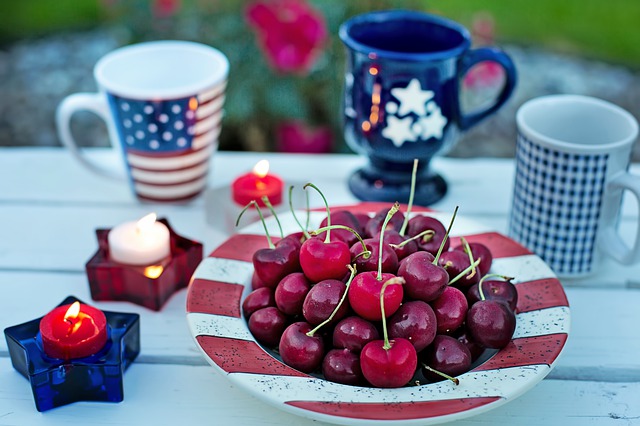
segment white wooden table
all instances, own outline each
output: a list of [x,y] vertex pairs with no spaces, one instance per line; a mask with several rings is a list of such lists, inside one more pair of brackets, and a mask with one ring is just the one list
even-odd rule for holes
[[[69,295],[91,302],[84,265],[97,249],[95,230],[138,218],[151,211],[167,218],[178,233],[203,242],[206,254],[223,241],[231,230],[220,225],[219,207],[206,209],[204,196],[183,207],[140,203],[134,199],[126,185],[95,176],[80,166],[65,150],[53,148],[0,148],[0,329],[40,317]],[[140,355],[124,375],[125,401],[118,403],[79,402],[42,413],[36,412],[29,384],[11,365],[4,337],[0,341],[0,425],[176,424],[203,425],[303,425],[320,424],[288,414],[253,398],[230,383],[205,362],[188,332],[185,316],[186,289],[176,293],[159,313],[125,302],[94,302],[100,309],[140,313],[142,347]],[[589,279],[563,282],[572,310],[572,330],[558,365],[548,377],[524,395],[492,411],[455,423],[459,425],[627,425],[640,424],[640,265],[623,267],[606,260],[600,272]],[[457,160],[444,158],[434,161],[434,167],[445,175],[450,185],[448,197],[433,207],[447,212],[460,205],[460,212],[506,234],[514,170],[512,159]],[[345,185],[346,177],[365,160],[353,155],[314,156],[223,152],[215,155],[210,181],[211,195],[223,193],[235,176],[250,169],[259,159],[268,158],[272,170],[288,181],[310,180],[325,191],[331,204],[355,202]],[[638,213],[634,202],[625,201],[622,224],[623,233],[631,235]],[[104,162],[117,161],[109,152],[97,148],[90,153]]]

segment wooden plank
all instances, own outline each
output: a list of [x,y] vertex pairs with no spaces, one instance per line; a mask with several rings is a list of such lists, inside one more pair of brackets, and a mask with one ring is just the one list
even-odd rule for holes
[[[149,365],[134,363],[124,375],[125,400],[120,403],[79,402],[41,413],[35,410],[28,382],[13,369],[6,359],[0,359],[0,425],[28,424],[32,426],[58,424],[126,425],[157,424],[274,425],[322,425],[327,423],[312,421],[280,410],[257,399],[228,382],[226,378],[207,366]],[[580,381],[545,380],[522,396],[495,409],[455,423],[462,426],[508,424],[538,426],[542,424],[562,424],[567,426],[632,424],[640,419],[640,383],[615,383]]]

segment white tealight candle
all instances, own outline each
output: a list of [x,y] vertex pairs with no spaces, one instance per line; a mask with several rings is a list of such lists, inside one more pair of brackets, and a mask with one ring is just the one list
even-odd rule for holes
[[162,223],[156,221],[156,215],[152,213],[135,222],[126,222],[115,227],[108,233],[108,241],[110,256],[112,260],[121,263],[135,265],[151,265],[161,260],[170,255],[170,234],[168,228]]

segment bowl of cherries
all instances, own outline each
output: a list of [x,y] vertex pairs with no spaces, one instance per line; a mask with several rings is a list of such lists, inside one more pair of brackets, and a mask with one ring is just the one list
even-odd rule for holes
[[[293,414],[337,424],[369,424],[374,421],[398,424],[435,424],[467,417],[495,408],[530,389],[551,371],[566,343],[570,322],[569,306],[561,284],[544,261],[514,241],[462,215],[403,205],[382,203],[363,203],[275,215],[240,230],[206,257],[193,275],[187,294],[187,318],[193,338],[209,363],[240,387],[263,400]],[[308,183],[307,190],[319,188]]]

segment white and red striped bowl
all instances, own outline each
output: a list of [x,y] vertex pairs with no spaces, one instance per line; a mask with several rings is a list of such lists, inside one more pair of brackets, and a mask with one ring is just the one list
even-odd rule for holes
[[[516,331],[511,342],[486,361],[461,376],[459,387],[448,381],[396,389],[384,389],[341,385],[297,371],[281,362],[254,340],[241,313],[241,302],[251,290],[250,282],[253,271],[251,257],[255,250],[267,246],[261,224],[253,224],[230,238],[211,253],[198,267],[189,286],[187,298],[187,317],[192,336],[208,362],[235,384],[268,403],[294,414],[327,422],[350,425],[365,425],[375,421],[397,425],[423,425],[441,423],[475,415],[502,405],[529,390],[546,376],[554,366],[566,342],[570,326],[570,312],[567,299],[560,282],[551,270],[540,258],[512,240],[464,217],[458,216],[452,230],[453,245],[461,235],[471,242],[481,242],[491,249],[494,259],[491,272],[513,276],[519,296]],[[357,205],[338,207],[360,212],[374,213],[389,205],[378,203],[362,203]],[[280,218],[285,234],[298,231],[297,225],[290,214]],[[414,207],[413,212],[427,212],[447,224],[451,215]],[[325,215],[324,211],[314,211],[311,217],[311,224],[317,226]],[[271,219],[268,223],[271,235],[277,234],[276,222]]]

